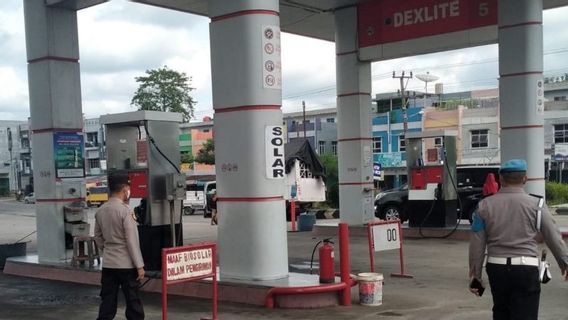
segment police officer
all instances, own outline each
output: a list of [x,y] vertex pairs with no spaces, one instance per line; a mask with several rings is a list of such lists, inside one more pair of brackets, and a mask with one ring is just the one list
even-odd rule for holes
[[[540,198],[525,193],[523,187],[527,180],[526,173],[527,165],[525,160],[516,159],[504,162],[499,172],[502,189],[494,195],[481,200],[473,217],[472,230],[469,252],[470,276],[472,281],[476,279],[481,282],[485,252],[487,247],[487,261],[486,268],[493,298],[493,319],[538,319],[540,291],[538,247],[535,236],[540,232],[557,261],[567,281],[568,251],[559,231],[546,206]],[[472,293],[479,295],[479,290],[469,287]]]
[[102,299],[99,309],[98,320],[114,319],[117,312],[117,302],[119,286],[121,288],[127,305],[125,313],[127,320],[144,319],[144,312],[138,291],[139,285],[145,274],[142,256],[140,249],[137,225],[134,214],[127,203],[130,196],[130,189],[128,176],[120,174],[111,174],[108,181],[111,198],[95,214],[95,240],[97,244],[103,251],[102,286],[100,294]]

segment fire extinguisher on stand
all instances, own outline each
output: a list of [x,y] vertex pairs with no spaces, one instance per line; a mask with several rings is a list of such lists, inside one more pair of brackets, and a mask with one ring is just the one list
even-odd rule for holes
[[335,283],[334,258],[334,247],[331,238],[327,238],[318,242],[313,249],[311,261],[313,266],[313,259],[315,251],[322,242],[323,244],[319,249],[319,273],[320,283]]

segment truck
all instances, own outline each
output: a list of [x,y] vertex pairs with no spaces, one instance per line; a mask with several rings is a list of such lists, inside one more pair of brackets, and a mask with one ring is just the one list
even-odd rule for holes
[[186,182],[186,197],[183,201],[183,211],[184,215],[194,215],[196,210],[204,210],[204,216],[207,216],[207,194],[216,188],[216,181],[196,181],[192,182]]
[[109,198],[108,191],[108,187],[104,186],[94,186],[96,187],[91,187],[87,189],[87,195],[86,199],[87,205],[88,207],[95,206],[100,206],[106,202],[107,202]]

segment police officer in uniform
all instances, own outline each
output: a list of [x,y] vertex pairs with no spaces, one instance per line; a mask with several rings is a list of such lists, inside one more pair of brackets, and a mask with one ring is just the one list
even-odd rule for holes
[[144,312],[138,291],[140,282],[145,276],[144,265],[139,243],[137,224],[134,213],[127,203],[130,196],[129,176],[120,174],[111,174],[108,181],[111,197],[95,214],[95,240],[97,244],[103,251],[102,286],[100,294],[102,299],[99,309],[98,320],[114,319],[117,312],[117,302],[119,287],[121,288],[127,305],[125,314],[128,320],[144,319]]
[[[547,208],[540,197],[526,194],[523,187],[527,180],[526,174],[527,165],[525,160],[516,159],[504,162],[500,170],[500,180],[502,188],[494,195],[481,200],[473,217],[472,230],[469,252],[470,277],[472,281],[476,279],[481,282],[485,253],[487,248],[487,260],[486,269],[493,298],[493,319],[538,319],[540,291],[538,247],[534,236],[540,233],[556,259],[566,280],[568,280],[568,251],[559,231]],[[469,287],[472,293],[479,295],[479,290]]]

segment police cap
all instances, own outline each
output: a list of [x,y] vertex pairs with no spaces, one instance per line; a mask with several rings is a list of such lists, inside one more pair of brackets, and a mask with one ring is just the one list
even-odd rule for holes
[[526,172],[527,170],[527,163],[525,160],[521,159],[513,159],[507,161],[502,164],[499,173],[514,172]]

